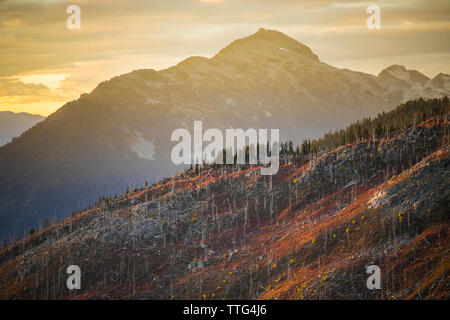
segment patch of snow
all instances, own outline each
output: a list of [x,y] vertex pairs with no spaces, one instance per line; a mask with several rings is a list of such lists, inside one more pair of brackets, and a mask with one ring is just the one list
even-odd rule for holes
[[160,82],[154,81],[147,81],[146,79],[145,84],[148,86],[152,88],[156,88],[158,89],[162,87],[164,85]]
[[149,97],[147,97],[145,103],[147,105],[151,104],[155,104],[159,103],[159,101],[155,99],[153,99]]
[[180,123],[182,129],[183,128],[187,128],[185,129],[189,128],[187,123],[186,122],[182,120]]
[[409,83],[411,83],[410,74],[405,70],[399,68],[399,69],[388,70],[393,76],[397,78],[405,81]]
[[225,101],[226,104],[229,105],[235,106],[236,104],[237,103],[233,100],[235,99],[230,98],[226,98]]
[[264,113],[265,113],[267,117],[271,117],[271,113],[265,110],[264,109]]
[[138,135],[134,143],[131,144],[130,148],[132,152],[136,153],[139,158],[147,160],[154,160],[155,152],[155,147],[153,143],[152,142],[145,139],[140,135]]
[[279,49],[284,51],[289,52],[287,49],[283,48],[280,47]]

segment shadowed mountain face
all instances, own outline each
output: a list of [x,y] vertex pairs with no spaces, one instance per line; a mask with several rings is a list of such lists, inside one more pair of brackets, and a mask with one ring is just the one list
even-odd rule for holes
[[335,68],[324,63],[306,46],[279,32],[261,29],[256,34],[233,42],[212,58],[192,57],[167,70],[137,70],[102,83],[93,92],[65,105],[12,143],[0,149],[0,236],[4,237],[14,232],[22,233],[25,229],[49,218],[60,218],[96,200],[99,196],[122,192],[128,186],[142,185],[147,180],[154,181],[159,177],[171,175],[182,168],[173,166],[170,159],[171,133],[176,128],[187,128],[192,132],[194,120],[203,120],[203,128],[279,128],[282,140],[290,139],[299,143],[302,139],[316,137],[332,129],[342,127],[356,120],[386,110],[412,97],[420,96],[435,97],[449,94],[449,78],[445,74],[431,80],[416,71],[407,70],[400,66],[393,66],[381,72],[379,76]]
[[15,113],[7,111],[0,111],[0,147],[11,141],[15,137],[17,137],[37,123],[45,119],[45,117],[26,113]]

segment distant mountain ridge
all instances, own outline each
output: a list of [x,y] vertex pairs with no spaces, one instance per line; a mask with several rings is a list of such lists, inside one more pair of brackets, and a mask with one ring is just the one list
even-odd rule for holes
[[280,32],[261,29],[253,35],[234,41],[210,59],[202,57],[191,57],[170,68],[159,71],[148,69],[134,71],[101,83],[92,92],[66,104],[53,114],[11,143],[0,149],[0,235],[4,237],[16,232],[23,234],[30,227],[49,218],[62,218],[74,211],[94,202],[99,196],[123,192],[128,186],[143,185],[146,180],[154,181],[182,169],[173,165],[170,160],[170,134],[176,128],[192,129],[194,120],[202,120],[205,128],[280,128],[281,140],[290,139],[299,143],[305,138],[315,138],[331,130],[343,127],[354,121],[388,110],[413,97],[438,97],[450,94],[448,76],[442,75],[428,82],[421,73],[400,67],[389,67],[377,76],[333,67],[322,62],[307,46]]
[[405,66],[399,65],[393,65],[379,72],[378,78],[384,82],[405,89],[404,98],[411,99],[418,96],[433,97],[439,96],[441,94],[446,95],[450,89],[450,76],[441,73],[431,79],[416,70],[407,70]]
[[19,113],[16,113],[8,111],[0,111],[0,147],[12,140],[12,138],[20,136],[23,132],[30,128],[37,123],[45,119],[45,117],[38,115],[31,114],[23,112]]

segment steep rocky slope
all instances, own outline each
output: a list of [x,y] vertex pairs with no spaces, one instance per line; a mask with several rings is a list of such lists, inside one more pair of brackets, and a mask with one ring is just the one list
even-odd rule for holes
[[[412,96],[432,96],[449,94],[444,76],[435,81],[438,88],[418,89],[418,85],[424,85],[425,78],[415,71],[412,77],[414,86],[403,78],[406,71],[396,72],[391,68],[378,77],[364,73],[335,68],[320,61],[310,48],[279,32],[261,29],[253,35],[235,41],[211,58],[192,57],[167,70],[137,70],[102,83],[92,92],[68,103],[12,143],[0,149],[0,238],[10,238],[11,234],[23,235],[30,228],[47,219],[62,219],[72,212],[94,202],[99,196],[124,192],[128,186],[143,185],[147,179],[153,182],[162,177],[172,175],[183,169],[173,165],[170,159],[171,133],[176,128],[192,129],[194,120],[202,120],[205,128],[280,128],[281,140],[291,139],[298,143],[304,138],[316,137],[335,128],[342,127],[356,120],[391,108]],[[389,71],[390,77],[382,76]]]
[[[450,175],[449,122],[440,117],[391,134],[385,139],[370,139],[343,146],[329,152],[297,157],[284,157],[278,175],[261,177],[256,166],[205,166],[197,175],[192,169],[111,200],[101,200],[94,208],[38,232],[0,251],[0,298],[67,298],[233,299],[449,299],[449,223]],[[80,266],[82,273],[82,289],[77,291],[67,291],[65,269],[72,264]],[[382,290],[369,290],[366,286],[366,265],[381,266]]]

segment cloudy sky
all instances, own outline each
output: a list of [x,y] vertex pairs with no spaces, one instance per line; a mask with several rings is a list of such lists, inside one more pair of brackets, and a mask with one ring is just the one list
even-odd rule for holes
[[[401,64],[410,69],[416,69],[432,78],[440,72],[450,73],[450,0],[387,0],[383,1],[333,0],[109,0],[0,0],[0,110],[48,115],[68,101],[78,98],[81,93],[89,92],[100,82],[117,75],[141,68],[162,69],[171,66],[192,55],[211,57],[230,42],[256,32],[260,27],[279,30],[307,45],[325,62],[334,66],[376,74],[389,65]],[[69,30],[66,26],[67,15],[66,10],[71,3],[81,7],[81,29]],[[366,27],[367,7],[374,4],[381,8],[381,30],[370,30]]]

